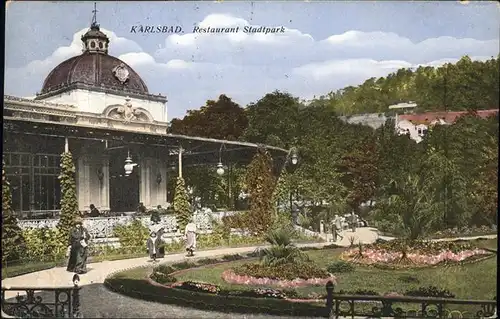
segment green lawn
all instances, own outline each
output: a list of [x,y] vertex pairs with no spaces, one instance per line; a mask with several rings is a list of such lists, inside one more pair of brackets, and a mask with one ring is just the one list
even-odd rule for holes
[[[456,295],[457,299],[484,299],[491,300],[496,294],[496,283],[497,267],[496,258],[492,257],[486,260],[471,264],[407,270],[384,270],[373,268],[357,266],[354,272],[335,275],[339,279],[335,291],[343,290],[347,291],[364,290],[373,290],[380,293],[393,292],[403,293],[407,290],[432,285],[442,289],[447,289]],[[236,290],[248,289],[248,286],[228,284],[221,279],[222,272],[226,269],[245,262],[244,260],[220,265],[210,266],[200,269],[191,270],[176,276],[179,281],[186,281],[190,280],[216,284],[224,288]],[[325,267],[331,262],[336,261],[343,249],[310,251],[306,252],[318,266]],[[306,296],[311,293],[326,294],[325,287],[307,287],[295,289],[300,296]],[[474,242],[479,246],[496,250],[498,241],[494,240],[479,240]],[[415,278],[411,284],[406,282],[400,277],[409,277]]]

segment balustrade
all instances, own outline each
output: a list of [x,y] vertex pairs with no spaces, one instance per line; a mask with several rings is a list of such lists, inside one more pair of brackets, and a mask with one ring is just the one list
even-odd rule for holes
[[[62,287],[58,288],[48,287],[2,287],[1,308],[2,318],[81,318],[80,303],[80,291],[81,287],[78,286],[79,278],[77,278],[72,287]],[[11,296],[17,292],[17,296]]]
[[[157,231],[163,227],[166,235],[173,235],[178,233],[178,225],[175,215],[164,215],[160,216],[161,220],[157,223],[153,223],[149,216],[139,216],[128,215],[124,216],[102,217],[94,217],[84,218],[84,225],[93,239],[108,239],[114,237],[114,230],[116,226],[129,224],[134,220],[138,220],[151,231]],[[206,232],[210,232],[212,228],[212,220],[220,221],[222,217],[227,214],[232,214],[235,212],[211,212],[199,211],[194,214],[194,219],[198,229],[201,233]],[[19,226],[23,229],[55,228],[60,219],[50,218],[52,219],[31,219],[18,221]]]
[[496,300],[463,300],[448,298],[411,297],[403,296],[373,296],[351,295],[338,294],[334,292],[334,285],[331,281],[326,284],[327,295],[326,304],[326,315],[330,318],[359,317],[382,318],[380,317],[396,318],[497,318]]

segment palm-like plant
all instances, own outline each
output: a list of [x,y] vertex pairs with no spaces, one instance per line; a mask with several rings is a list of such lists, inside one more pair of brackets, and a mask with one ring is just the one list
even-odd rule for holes
[[377,211],[378,214],[382,214],[390,216],[397,216],[397,226],[400,230],[404,238],[412,240],[416,239],[422,236],[436,224],[440,217],[436,210],[436,204],[420,176],[410,174],[399,183],[394,183],[394,194],[382,202]]
[[271,246],[271,247],[259,250],[259,252],[261,263],[266,266],[275,266],[292,263],[300,263],[308,260],[308,256],[304,253],[292,243],[290,234],[281,228],[276,230],[273,230],[267,233],[264,238]]

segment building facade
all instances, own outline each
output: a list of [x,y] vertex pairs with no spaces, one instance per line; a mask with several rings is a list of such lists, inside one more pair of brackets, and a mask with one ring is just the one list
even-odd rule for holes
[[[76,169],[76,181],[79,210],[83,212],[89,211],[90,204],[94,204],[101,212],[134,212],[141,201],[146,207],[167,206],[169,193],[167,186],[169,168],[177,168],[175,175],[182,175],[182,165],[190,162],[207,163],[218,162],[222,157],[231,160],[232,149],[247,156],[259,146],[255,144],[206,139],[168,134],[166,96],[150,94],[145,83],[137,73],[124,62],[108,54],[109,38],[102,32],[95,20],[82,38],[83,53],[61,63],[48,74],[39,93],[33,100],[4,95],[3,155],[7,177],[11,185],[14,211],[21,217],[28,218],[40,215],[56,214],[60,208],[60,188],[59,181],[61,153],[68,151],[72,153]],[[276,157],[286,157],[287,150],[269,147]],[[222,148],[227,155],[221,157]]]

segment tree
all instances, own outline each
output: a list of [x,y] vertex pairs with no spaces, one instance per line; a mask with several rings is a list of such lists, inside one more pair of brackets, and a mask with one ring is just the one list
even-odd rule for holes
[[420,67],[416,70],[400,69],[384,77],[369,79],[357,87],[349,86],[313,100],[310,105],[319,103],[327,104],[339,114],[344,115],[367,113],[375,113],[388,112],[388,106],[395,103],[413,101],[417,103],[419,111],[459,111],[497,108],[499,104],[498,88],[500,84],[499,80],[500,60],[498,56],[487,61],[472,61],[469,56],[464,56],[455,64],[448,63],[439,67]]
[[11,203],[12,198],[10,189],[10,185],[5,174],[5,164],[3,161],[2,166],[2,262],[15,260],[18,259],[23,249],[24,243],[24,239],[22,235],[22,231],[12,210]]
[[206,106],[201,107],[200,110],[190,110],[186,116],[182,119],[173,119],[170,126],[169,133],[229,140],[238,140],[246,128],[248,123],[245,110],[225,95],[220,95],[217,101],[209,100],[206,102]]
[[251,232],[258,234],[262,234],[267,232],[272,223],[274,210],[274,206],[273,195],[276,181],[272,173],[272,159],[268,151],[260,147],[249,165],[246,174],[246,183],[250,199],[250,212],[248,220],[246,220],[246,225]]
[[361,203],[374,199],[375,192],[377,185],[377,179],[378,175],[377,168],[377,161],[378,163],[376,148],[373,138],[369,137],[362,140],[357,144],[353,145],[352,150],[343,156],[340,166],[344,173],[343,182],[349,190],[347,196],[347,202],[354,211],[358,211]]
[[[190,110],[186,116],[182,119],[173,119],[169,129],[169,133],[203,137],[227,140],[239,140],[247,126],[248,123],[245,110],[225,95],[220,95],[217,101],[210,100],[199,110]],[[213,167],[205,166],[196,166],[186,170],[185,177],[186,184],[193,187],[195,197],[201,197],[203,205],[210,206],[232,206],[227,197],[229,193],[227,179],[230,178],[232,181],[236,177],[239,170],[235,167],[231,170],[227,172],[226,177],[221,177],[216,174]],[[232,186],[233,191],[231,195],[235,193]]]
[[435,215],[440,217],[442,228],[446,228],[461,227],[467,225],[470,219],[468,206],[466,180],[464,176],[458,168],[456,162],[442,151],[438,151],[432,148],[426,153],[425,161],[422,164],[422,169],[420,173],[426,184],[426,188],[434,203]]
[[390,190],[391,185],[391,181],[401,182],[401,178],[405,178],[410,173],[415,174],[419,167],[420,159],[424,152],[423,143],[417,143],[407,135],[398,135],[395,129],[395,124],[393,120],[388,120],[384,125],[376,130],[375,135],[375,141],[377,156],[377,170],[378,174],[377,181],[376,197],[381,196],[386,192]]
[[284,93],[277,91],[266,95],[258,101],[247,106],[248,126],[244,134],[244,139],[249,142],[266,144],[285,148],[289,148],[293,147],[298,136],[297,130],[300,121],[299,114],[299,110],[302,106],[298,98],[294,97],[288,93]]
[[80,216],[76,192],[75,175],[75,171],[76,171],[71,152],[66,152],[61,155],[61,172],[58,178],[60,183],[61,193],[61,198],[60,202],[61,206],[60,217],[57,227],[61,245],[67,245],[70,231],[73,226],[76,217]]
[[180,175],[177,179],[175,190],[174,201],[173,206],[177,221],[181,231],[183,231],[189,222],[193,215],[189,199],[184,180]]

